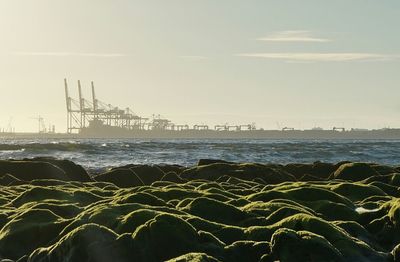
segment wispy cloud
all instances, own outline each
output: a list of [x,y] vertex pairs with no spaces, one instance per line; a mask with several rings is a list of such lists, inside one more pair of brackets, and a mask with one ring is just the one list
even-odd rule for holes
[[301,30],[293,30],[289,31],[283,31],[274,33],[264,37],[256,39],[262,41],[275,42],[328,42],[332,41],[330,39],[322,38],[317,37],[313,36],[311,31]]
[[21,56],[44,56],[65,57],[102,57],[107,58],[122,57],[127,56],[126,54],[118,53],[86,53],[66,52],[13,52],[12,55]]
[[284,60],[288,62],[338,62],[361,61],[383,61],[399,59],[400,57],[399,55],[382,54],[374,53],[248,53],[246,54],[238,54],[237,56],[245,57],[258,58],[271,59],[280,60]]

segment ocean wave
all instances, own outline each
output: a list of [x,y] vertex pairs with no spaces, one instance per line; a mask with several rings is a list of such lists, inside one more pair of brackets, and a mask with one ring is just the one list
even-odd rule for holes
[[34,143],[12,144],[0,144],[0,151],[16,151],[20,150],[29,151],[71,151],[88,150],[97,148],[97,146],[92,144],[88,144],[66,143],[56,143],[53,142],[49,143]]
[[330,162],[334,163],[345,160],[356,162],[377,162],[390,165],[400,165],[400,141],[348,140],[300,140],[296,141],[292,140],[142,140],[122,139],[118,140],[106,139],[83,139],[75,141],[61,140],[31,140],[11,141],[0,143],[0,158],[27,158],[39,156],[51,156],[73,160],[86,167],[96,167],[115,166],[132,163],[143,163],[158,164],[162,163],[183,165],[187,166],[195,164],[201,158],[223,159],[228,161],[239,162],[279,163],[283,164],[296,162],[309,163],[317,161]]

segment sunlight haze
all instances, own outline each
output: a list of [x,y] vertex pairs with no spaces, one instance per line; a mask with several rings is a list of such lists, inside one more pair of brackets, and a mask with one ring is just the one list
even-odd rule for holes
[[0,109],[0,129],[12,125],[18,131],[37,131],[37,116],[43,116],[47,124],[55,124],[57,132],[66,132],[66,112],[63,80],[67,77],[71,94],[77,99],[77,79],[81,80],[85,98],[91,99],[90,81],[94,81],[98,98],[102,101],[124,108],[129,107],[140,116],[149,117],[153,114],[159,114],[178,124],[246,124],[254,122],[259,128],[276,129],[288,126],[301,129],[307,129],[317,126],[330,129],[334,126],[343,126],[347,128],[369,128],[400,127],[400,2],[396,0],[346,0],[328,1],[314,0],[252,1],[230,0],[141,0],[88,0],[84,1],[70,0],[1,0],[0,5]]

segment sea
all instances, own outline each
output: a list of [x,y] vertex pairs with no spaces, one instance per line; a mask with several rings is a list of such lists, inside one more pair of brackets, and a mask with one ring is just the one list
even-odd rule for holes
[[116,139],[79,139],[75,140],[59,139],[37,139],[33,140],[27,139],[18,140],[12,139],[1,139],[0,144],[0,159],[18,159],[49,156],[57,158],[70,160],[92,171],[99,171],[113,167],[129,164],[174,164],[186,166],[195,165],[199,159],[219,159],[235,162],[277,163],[281,164],[294,163],[312,163],[316,161],[335,163],[346,160],[356,162],[372,162],[395,166],[400,166],[400,140],[205,140],[199,139],[194,140]]

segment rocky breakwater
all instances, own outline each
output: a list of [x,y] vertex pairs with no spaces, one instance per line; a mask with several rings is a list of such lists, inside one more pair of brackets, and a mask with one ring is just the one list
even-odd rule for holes
[[187,167],[172,165],[131,165],[114,168],[102,174],[89,174],[80,166],[68,161],[49,158],[0,161],[0,261],[203,261],[400,261],[400,168],[369,163],[356,163],[344,162],[333,164],[325,163],[280,165],[276,164],[235,163],[213,160],[200,160],[197,166]]

